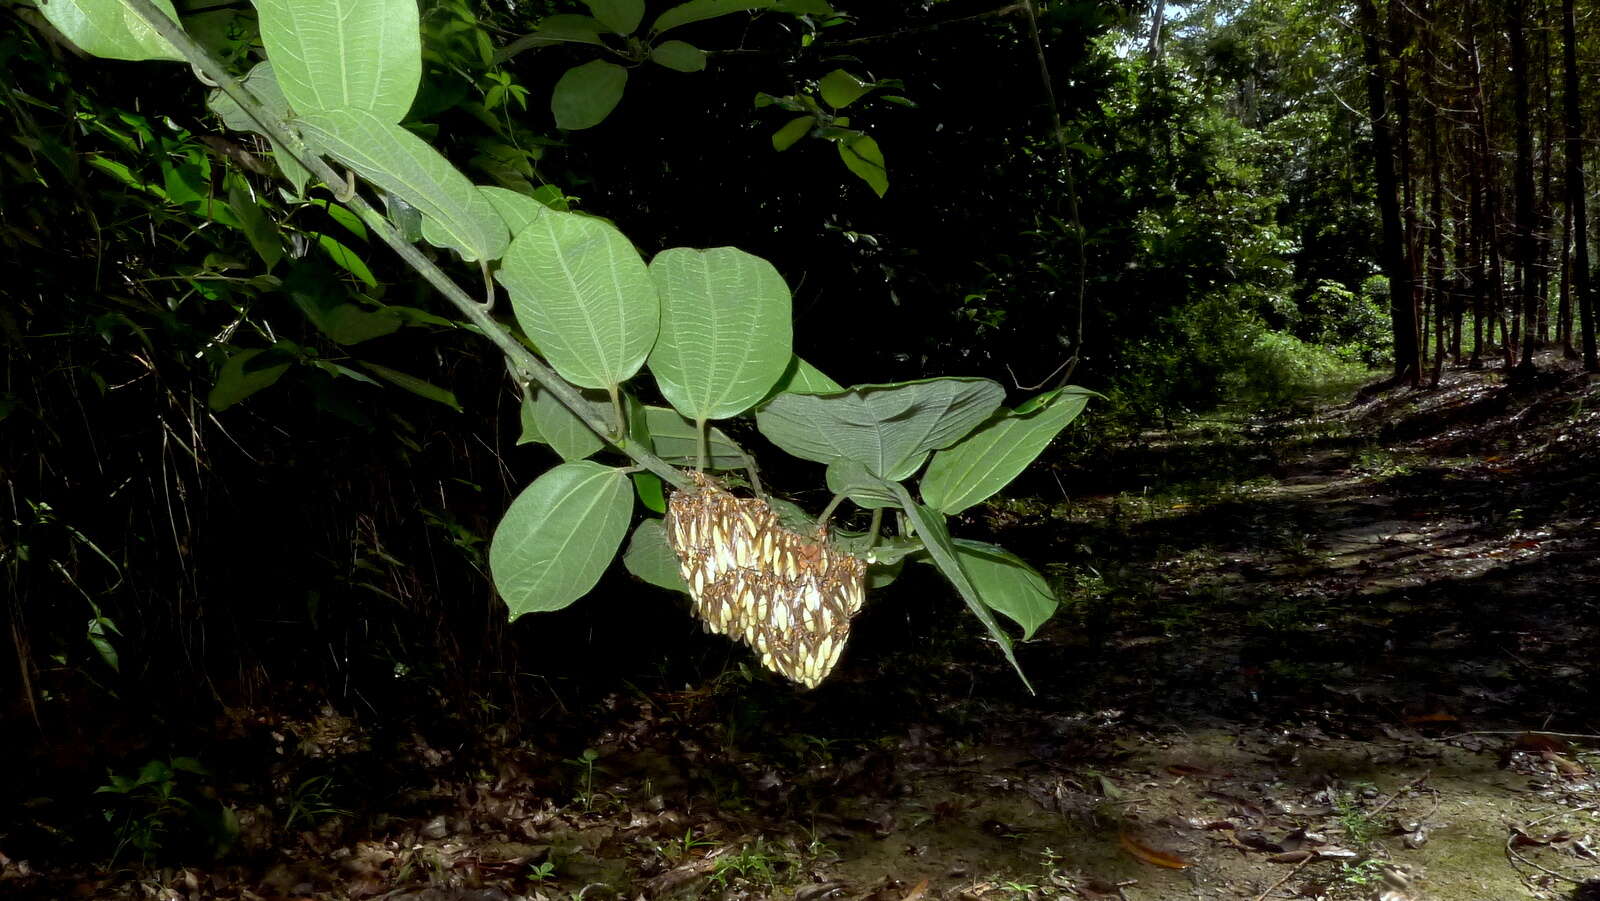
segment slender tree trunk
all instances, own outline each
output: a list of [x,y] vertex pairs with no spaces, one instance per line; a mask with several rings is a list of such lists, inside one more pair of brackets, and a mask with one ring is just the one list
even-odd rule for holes
[[1579,79],[1576,58],[1577,44],[1574,0],[1563,0],[1564,96],[1566,135],[1566,177],[1567,201],[1573,224],[1573,246],[1572,279],[1581,321],[1584,367],[1591,372],[1600,371],[1600,362],[1596,358],[1595,315],[1590,278],[1587,225],[1587,200],[1583,162],[1582,121],[1580,111]]
[[1418,378],[1418,344],[1411,274],[1407,258],[1394,162],[1394,138],[1387,107],[1385,68],[1382,57],[1382,39],[1374,0],[1357,0],[1362,28],[1367,91],[1374,146],[1374,172],[1382,231],[1380,262],[1390,285],[1391,322],[1393,329],[1395,380]]
[[1556,329],[1556,340],[1565,359],[1575,359],[1577,355],[1572,344],[1573,311],[1571,302],[1573,269],[1572,260],[1572,241],[1573,223],[1572,206],[1568,189],[1569,201],[1565,205],[1563,219],[1561,248],[1559,256],[1560,264],[1560,278],[1558,294],[1558,307]]
[[1534,344],[1532,332],[1536,317],[1535,303],[1537,281],[1534,270],[1537,245],[1535,237],[1532,133],[1529,106],[1528,63],[1525,28],[1526,22],[1526,0],[1509,0],[1507,22],[1510,44],[1515,129],[1514,208],[1514,249],[1518,274],[1517,309],[1523,328],[1520,369],[1531,372],[1534,368],[1533,356]]
[[[1424,127],[1426,135],[1425,155],[1429,178],[1429,231],[1427,275],[1428,297],[1432,313],[1434,356],[1430,384],[1435,387],[1439,385],[1446,352],[1446,288],[1442,175],[1439,142],[1438,91],[1436,85],[1435,43],[1433,29],[1425,30],[1424,76]],[[1423,10],[1424,18],[1429,14],[1426,5]]]
[[1166,0],[1151,0],[1151,18],[1152,22],[1147,51],[1147,55],[1152,62],[1159,61],[1162,53],[1163,43],[1163,32]]

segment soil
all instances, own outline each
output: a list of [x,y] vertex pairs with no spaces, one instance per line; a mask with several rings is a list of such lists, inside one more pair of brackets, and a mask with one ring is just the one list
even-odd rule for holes
[[[1498,372],[1449,371],[1438,390],[1392,390],[1295,417],[1206,420],[1111,442],[1086,465],[1058,460],[957,526],[961,534],[993,538],[1041,566],[1062,591],[1063,611],[1017,653],[1038,694],[1028,693],[938,583],[916,566],[862,616],[842,667],[816,692],[797,693],[732,648],[720,677],[687,687],[632,683],[579,708],[552,694],[534,729],[465,732],[447,716],[369,725],[338,711],[226,710],[212,730],[271,787],[171,768],[105,809],[124,843],[113,861],[75,845],[45,799],[0,830],[0,896],[189,899],[392,899],[402,901],[607,898],[962,899],[1361,899],[1459,901],[1600,897],[1600,679],[1594,666],[1600,624],[1600,388],[1548,360],[1545,375],[1513,382]],[[206,811],[228,810],[238,829],[225,855],[205,841]],[[163,839],[148,856],[137,851],[139,836]]]

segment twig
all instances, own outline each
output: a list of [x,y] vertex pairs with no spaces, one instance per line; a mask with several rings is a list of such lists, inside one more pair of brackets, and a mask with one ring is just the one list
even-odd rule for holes
[[1386,800],[1369,812],[1368,816],[1374,816],[1385,809],[1402,794],[1418,786],[1431,776],[1432,770],[1430,769],[1420,776],[1397,788]]
[[1288,872],[1255,898],[1254,901],[1265,901],[1268,897],[1291,879],[1302,869],[1312,862],[1320,858],[1314,853],[1297,864]]
[[1510,731],[1471,731],[1441,735],[1435,740],[1440,741],[1467,736],[1482,735],[1538,735],[1569,739],[1595,741],[1600,742],[1600,734],[1568,733],[1539,730],[1514,730]]
[[[1516,870],[1515,861],[1519,861],[1546,874],[1576,885],[1583,885],[1589,880],[1579,879],[1545,867],[1523,856],[1515,850],[1513,844],[1518,833],[1514,827],[1506,839],[1505,850],[1509,858],[1513,859],[1513,869]],[[1523,875],[1518,871],[1519,876]]]

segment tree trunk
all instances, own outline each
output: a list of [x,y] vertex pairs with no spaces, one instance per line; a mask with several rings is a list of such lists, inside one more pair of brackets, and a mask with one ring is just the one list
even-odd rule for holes
[[1380,263],[1389,281],[1395,376],[1396,383],[1408,376],[1414,380],[1418,378],[1418,344],[1412,282],[1402,227],[1397,180],[1394,165],[1394,136],[1387,112],[1386,81],[1381,49],[1382,39],[1374,0],[1357,0],[1362,27],[1367,91],[1374,146],[1373,162],[1382,232]]
[[1597,361],[1593,302],[1589,263],[1587,225],[1587,202],[1583,162],[1582,126],[1576,53],[1577,45],[1574,0],[1563,0],[1564,82],[1564,96],[1566,135],[1566,178],[1567,202],[1573,222],[1573,244],[1572,281],[1581,320],[1584,366],[1591,372],[1600,371],[1600,361]]
[[1517,274],[1517,318],[1522,324],[1521,358],[1519,369],[1531,372],[1535,368],[1533,363],[1536,289],[1537,279],[1534,271],[1537,246],[1535,237],[1532,133],[1529,106],[1528,63],[1525,28],[1526,0],[1508,0],[1507,21],[1510,47],[1515,129],[1514,198],[1514,250]]

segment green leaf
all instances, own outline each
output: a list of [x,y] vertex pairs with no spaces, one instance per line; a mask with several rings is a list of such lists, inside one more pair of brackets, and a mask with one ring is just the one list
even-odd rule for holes
[[807,135],[816,123],[815,117],[807,115],[795,118],[791,120],[775,132],[771,138],[772,145],[776,151],[782,152]]
[[776,5],[777,0],[689,0],[662,13],[651,26],[651,33],[659,34],[676,27],[737,12],[770,9]]
[[[654,453],[670,464],[680,466],[695,466],[698,462],[698,444],[695,424],[671,409],[653,406],[644,406],[649,441]],[[721,430],[713,427],[708,430],[708,469],[725,470],[743,468],[748,462],[748,458],[740,447]]]
[[624,565],[628,571],[645,582],[670,590],[689,593],[689,589],[682,577],[677,556],[670,546],[662,520],[657,518],[646,518],[636,527],[623,559]]
[[312,204],[320,207],[336,222],[360,240],[364,241],[368,240],[368,229],[357,214],[339,204],[323,199]]
[[953,444],[990,416],[1003,398],[1003,388],[992,380],[971,378],[941,378],[893,384],[856,386],[845,392],[825,395],[779,394],[757,412],[758,428],[769,440],[796,457],[826,463],[849,459],[861,464],[871,475],[893,481],[908,477],[920,467],[930,452]]
[[635,485],[635,491],[641,503],[648,509],[659,514],[664,514],[666,510],[666,502],[663,483],[660,477],[650,472],[635,472],[632,477]]
[[284,251],[281,233],[262,211],[260,205],[250,196],[247,185],[242,178],[231,174],[227,179],[229,204],[240,229],[263,262],[266,271],[270,272],[283,257]]
[[371,271],[360,257],[348,247],[327,234],[317,234],[317,240],[319,246],[336,265],[350,273],[369,286],[375,287],[377,283]]
[[328,111],[367,113],[376,120],[391,125],[403,120],[416,95],[421,76],[421,49],[418,5],[416,0],[256,0],[260,35],[287,103],[300,117]]
[[[240,83],[271,114],[281,119],[290,117],[291,112],[276,79],[271,63],[265,61],[255,65]],[[243,111],[230,97],[218,90],[209,95],[208,105],[230,129],[260,133],[260,126]],[[311,174],[291,155],[269,138],[274,158],[283,174],[294,185],[297,195],[303,195]]]
[[995,545],[963,539],[954,539],[953,543],[962,567],[969,577],[981,600],[989,607],[1007,616],[1022,628],[1024,641],[1031,638],[1039,627],[1055,614],[1059,601],[1043,576],[1013,554]]
[[506,224],[510,234],[513,238],[524,228],[538,217],[548,207],[534,198],[508,189],[489,186],[479,186],[478,191],[484,196]]
[[291,292],[292,297],[315,326],[329,338],[340,345],[348,346],[391,334],[400,328],[404,321],[400,314],[388,309],[369,311],[351,303],[338,303],[324,308],[318,305],[317,300],[297,292]]
[[1069,385],[1030,400],[1013,411],[1002,411],[981,427],[956,444],[935,454],[920,482],[920,492],[925,503],[949,515],[959,513],[991,497],[1029,466],[1053,439],[1084,410],[1090,392]]
[[797,355],[794,355],[779,380],[763,403],[780,393],[807,394],[824,394],[840,392],[846,390],[840,384]]
[[504,253],[510,237],[508,229],[492,204],[473,184],[430,145],[400,126],[383,122],[369,113],[357,110],[346,110],[333,113],[319,113],[299,118],[298,123],[307,140],[329,153],[363,177],[423,213],[423,234],[432,243],[457,250],[466,261],[496,259]]
[[669,40],[653,47],[650,54],[652,61],[667,68],[682,72],[691,73],[705,70],[707,65],[707,52],[679,40]]
[[703,250],[676,248],[658,253],[648,267],[661,303],[660,332],[648,363],[664,398],[686,417],[693,420],[723,419],[742,413],[764,398],[786,369],[792,356],[791,296],[778,270],[765,260],[731,247]]
[[[606,443],[584,421],[565,406],[550,391],[534,388],[533,413],[535,427],[542,440],[550,445],[566,461],[570,462],[587,458],[603,448]],[[605,421],[611,417],[612,409],[608,394],[602,391],[587,390],[580,393],[589,412]]]
[[104,662],[114,671],[120,672],[119,655],[109,638],[110,634],[121,634],[111,619],[101,616],[95,616],[88,621],[86,633],[89,641]]
[[515,443],[518,446],[533,443],[547,443],[539,432],[534,413],[534,394],[536,389],[530,385],[524,385],[519,411],[521,431]]
[[848,169],[868,184],[879,197],[883,197],[888,189],[888,180],[883,156],[875,140],[866,134],[839,141],[837,147],[842,160]]
[[772,8],[777,11],[797,15],[830,16],[834,14],[833,8],[824,0],[778,0]]
[[614,33],[625,36],[631,34],[638,28],[644,13],[644,0],[583,0],[596,19]]
[[579,130],[593,127],[605,119],[621,100],[628,77],[627,70],[621,66],[602,60],[595,60],[568,69],[556,83],[551,98],[551,109],[558,127],[567,130]]
[[496,277],[506,286],[518,322],[562,377],[584,388],[611,388],[637,373],[657,339],[661,310],[649,270],[630,242],[614,226],[592,217],[549,210],[520,231],[507,252]]
[[845,495],[858,505],[866,509],[894,508],[899,506],[898,498],[885,480],[872,475],[859,463],[848,460],[842,460],[829,465],[826,471],[826,484],[832,493]]
[[359,364],[380,378],[421,397],[448,406],[459,413],[462,409],[453,393],[414,376],[369,361],[358,361]]
[[[104,58],[134,61],[153,60],[182,60],[183,56],[163,38],[140,16],[118,0],[46,0],[38,5],[39,10],[60,33],[85,53]],[[155,0],[156,7],[176,22],[178,17],[171,0]]]
[[621,470],[588,461],[565,463],[545,472],[514,500],[494,532],[489,557],[492,576],[513,620],[525,613],[561,610],[590,591],[611,563],[627,530],[633,504],[631,484]]
[[[262,349],[246,349],[231,355],[221,368],[216,382],[208,396],[208,404],[212,410],[220,412],[253,394],[274,384],[289,368],[290,362],[277,362],[284,359],[284,354]],[[265,358],[258,360],[263,354],[269,354]]]
[[852,74],[842,69],[836,69],[824,76],[819,83],[820,94],[825,102],[835,109],[843,108],[876,88],[874,84],[864,82]]
[[902,485],[895,484],[902,506],[916,531],[923,541],[934,564],[957,590],[972,613],[978,618],[990,635],[1000,646],[1003,654],[1031,693],[1033,689],[1015,658],[1011,639],[1000,626],[987,605],[982,601],[974,584],[962,566],[942,515],[915,502]]

